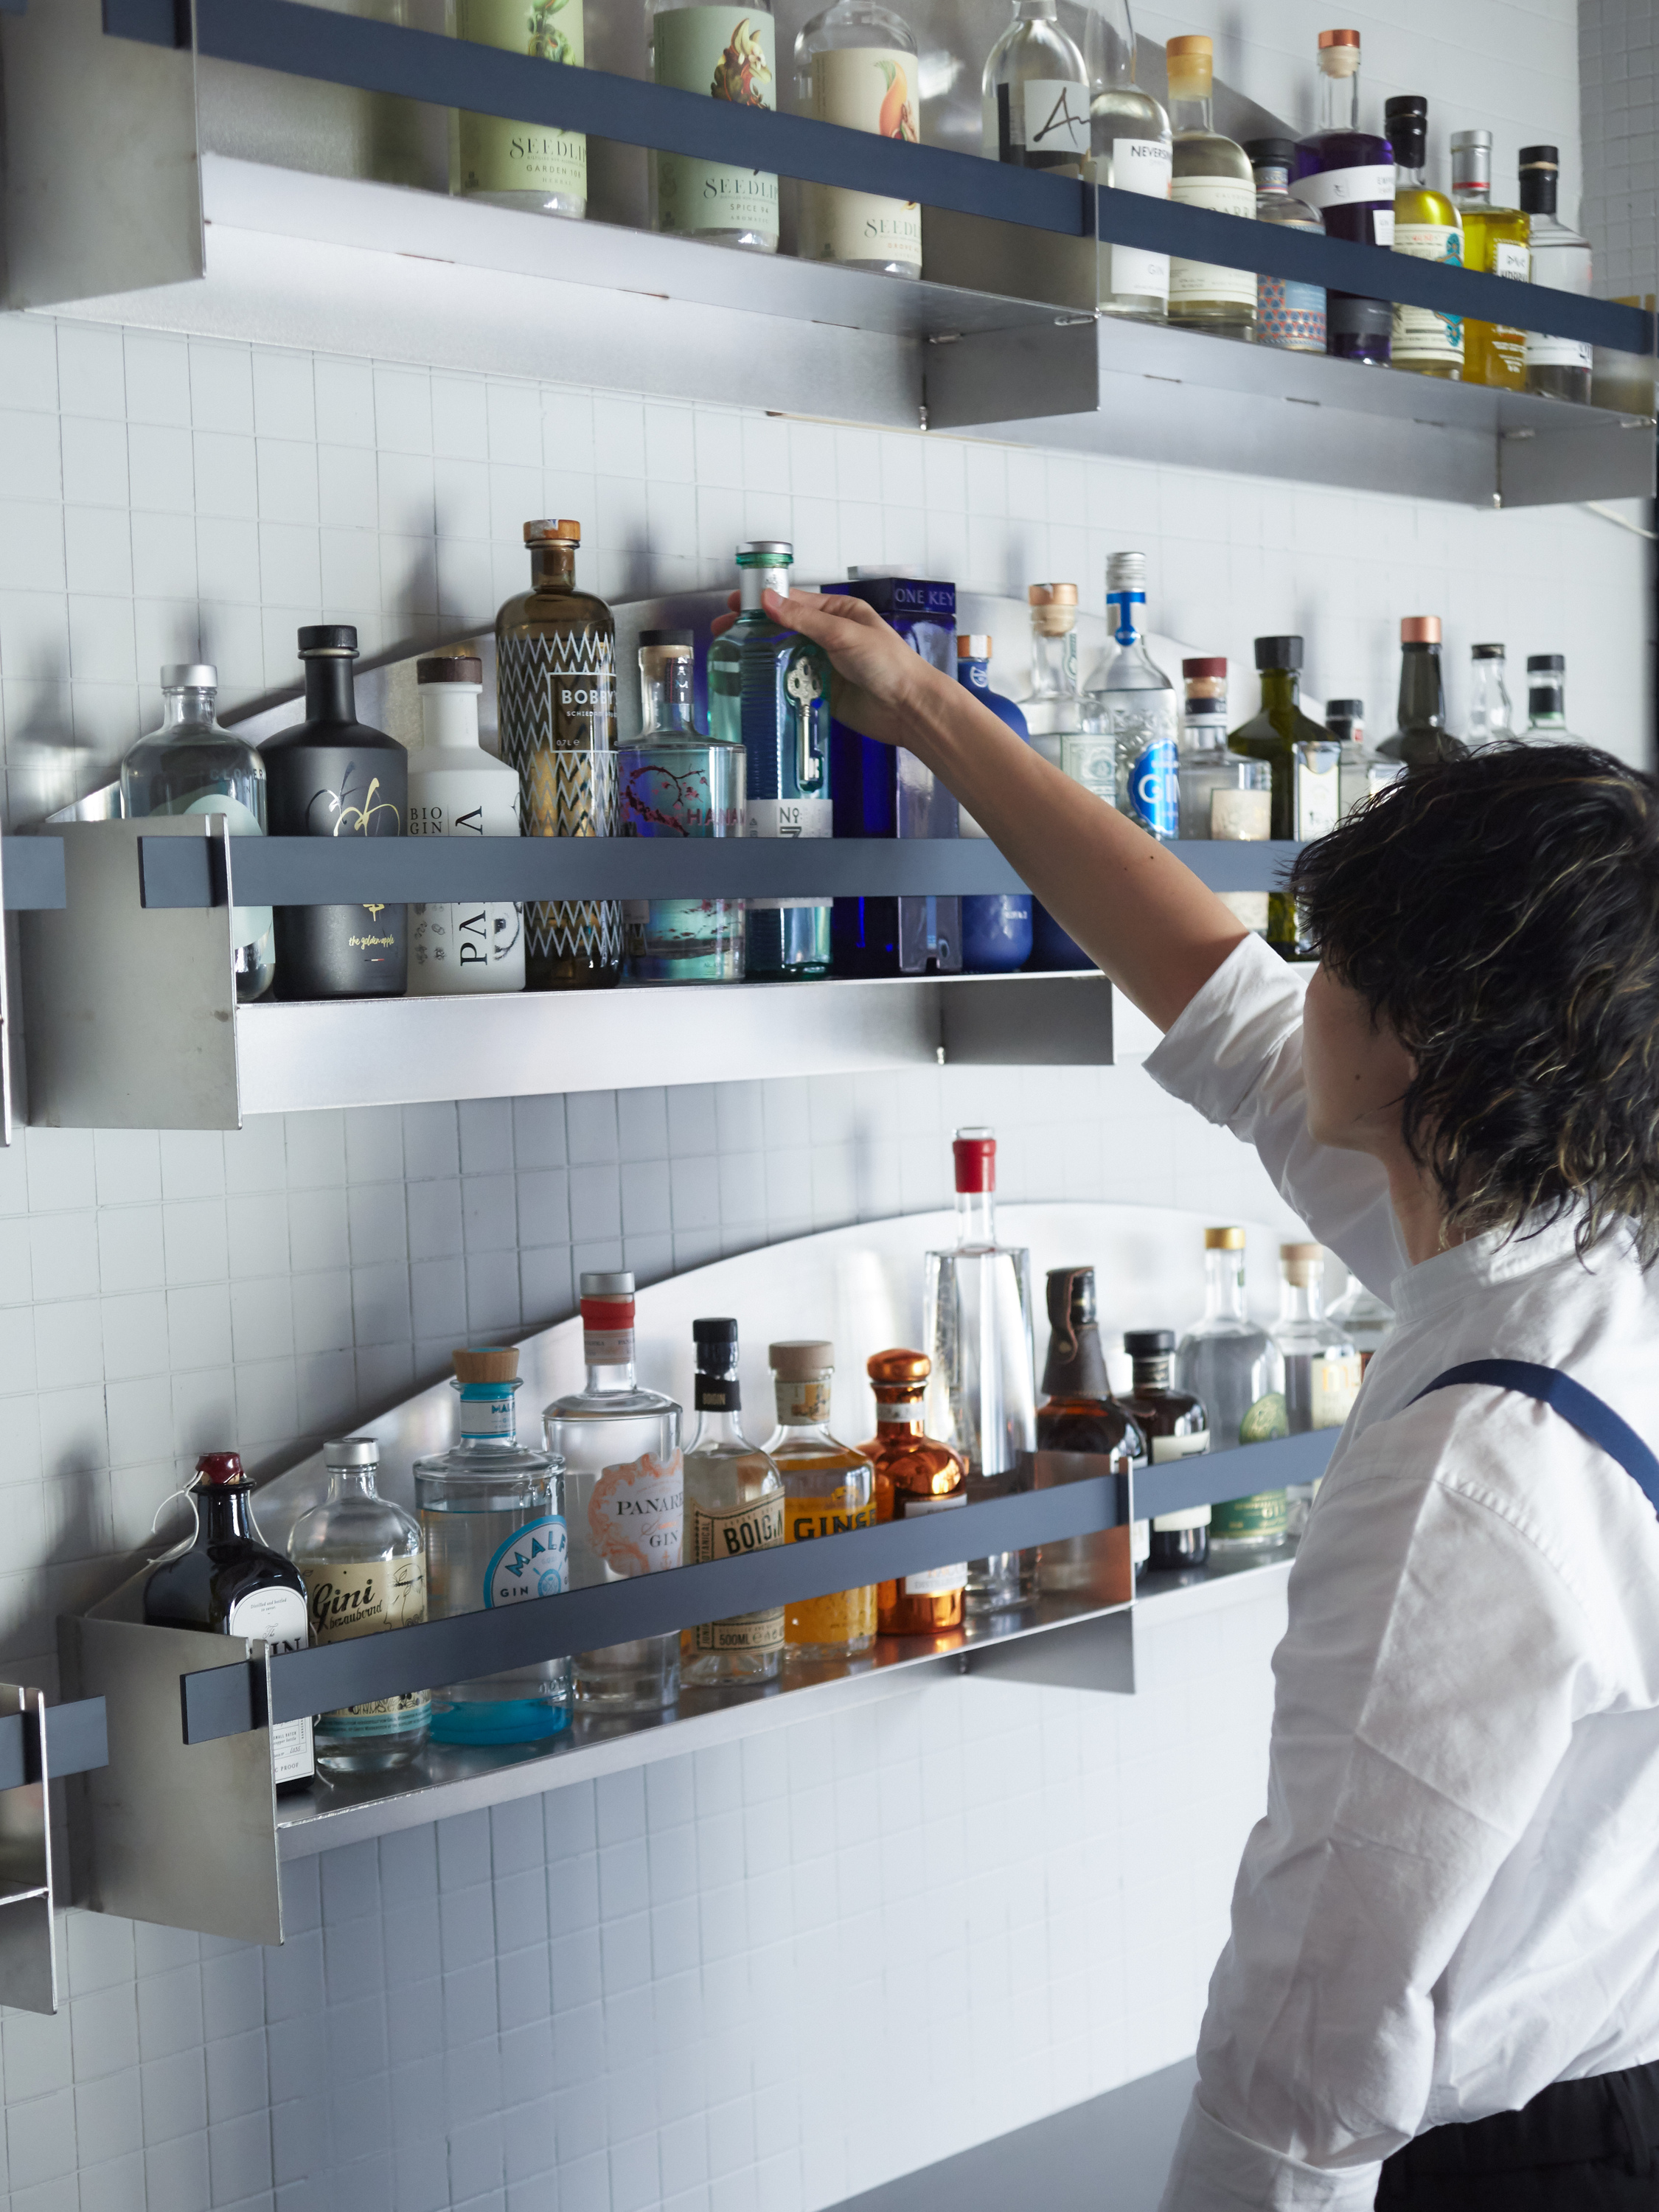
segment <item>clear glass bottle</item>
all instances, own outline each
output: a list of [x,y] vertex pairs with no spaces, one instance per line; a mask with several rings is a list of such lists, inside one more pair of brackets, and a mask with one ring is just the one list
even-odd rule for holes
[[1372,1292],[1357,1277],[1351,1274],[1347,1291],[1328,1308],[1328,1320],[1341,1330],[1358,1352],[1362,1378],[1373,1356],[1384,1346],[1393,1333],[1397,1320],[1393,1310]]
[[[970,1500],[1004,1496],[1018,1487],[1035,1440],[1034,1342],[1029,1250],[999,1245],[994,1224],[995,1138],[987,1127],[958,1128],[953,1145],[957,1231],[957,1248],[925,1255],[924,1334],[933,1365],[927,1425],[930,1434],[947,1443],[967,1464]],[[1036,1553],[1026,1549],[969,1561],[965,1607],[970,1618],[1005,1611],[1027,1603],[1035,1592]]]
[[[495,619],[500,755],[520,776],[523,834],[538,836],[613,836],[619,832],[616,779],[615,623],[605,601],[576,587],[575,566],[582,526],[573,520],[526,521],[523,535],[531,556],[531,589],[504,602]],[[622,914],[618,901],[531,902],[526,907],[526,982],[531,990],[607,988],[619,982],[622,969]]]
[[[741,10],[671,0],[646,0],[653,82],[742,106],[773,110],[775,106],[775,30],[771,0],[744,0]],[[658,231],[762,253],[775,253],[779,237],[779,185],[777,176],[722,162],[714,162],[653,150],[648,155],[653,224]]]
[[[1317,53],[1320,108],[1318,129],[1297,144],[1295,191],[1320,214],[1327,234],[1359,243],[1393,246],[1395,177],[1390,141],[1359,128],[1360,33],[1353,28],[1320,31]],[[1389,362],[1393,310],[1388,301],[1331,290],[1327,297],[1327,350],[1333,356],[1376,366]]]
[[[1404,94],[1385,101],[1385,125],[1395,154],[1395,251],[1449,266],[1462,266],[1463,244],[1461,213],[1452,199],[1427,185],[1427,100],[1420,94]],[[1464,353],[1462,317],[1437,310],[1397,303],[1394,306],[1391,358],[1394,368],[1450,380],[1462,380]]]
[[[128,750],[120,768],[121,813],[129,819],[168,815],[223,815],[230,836],[261,835],[266,829],[266,776],[260,752],[219,725],[215,715],[217,670],[210,664],[181,664],[161,667],[162,723]],[[270,988],[275,972],[274,924],[270,908],[238,906],[233,909],[232,927],[236,996],[241,1004],[258,1000]]]
[[[1532,283],[1589,297],[1592,289],[1592,253],[1588,240],[1558,219],[1559,151],[1554,146],[1540,145],[1521,149],[1519,159],[1520,201],[1528,219]],[[1528,332],[1524,347],[1526,388],[1532,392],[1585,404],[1590,402],[1595,351],[1589,343],[1546,333]]]
[[1511,702],[1506,688],[1506,649],[1502,642],[1475,643],[1471,649],[1470,691],[1468,744],[1471,750],[1511,738],[1514,734]]
[[[1036,1446],[1038,1455],[1084,1455],[1107,1461],[1111,1473],[1139,1475],[1147,1462],[1143,1433],[1112,1390],[1098,1329],[1094,1268],[1079,1266],[1049,1270],[1045,1283],[1050,1336],[1041,1387],[1045,1395],[1036,1417]],[[1144,1522],[1126,1531],[1121,1527],[1043,1544],[1038,1555],[1037,1587],[1042,1594],[1066,1596],[1093,1595],[1103,1602],[1117,1601],[1131,1594],[1133,1577],[1147,1556],[1149,1532]],[[1047,1480],[1054,1463],[1039,1462],[1038,1482]]]
[[[684,1458],[687,1562],[693,1564],[751,1554],[785,1541],[785,1498],[783,1480],[772,1459],[748,1439],[741,1426],[736,1320],[721,1317],[694,1320],[696,1432]],[[681,1632],[681,1683],[694,1687],[726,1687],[774,1681],[780,1672],[785,1642],[784,1608],[776,1607],[702,1624]]]
[[[1472,128],[1453,133],[1449,141],[1452,167],[1452,198],[1462,221],[1464,265],[1471,270],[1526,282],[1530,278],[1528,220],[1522,210],[1492,204],[1492,132]],[[1519,328],[1464,319],[1464,382],[1515,391],[1525,389],[1525,332]]]
[[[817,119],[910,143],[920,143],[919,70],[915,37],[903,18],[876,0],[836,0],[805,24],[793,46],[796,111]],[[799,188],[799,258],[914,280],[921,275],[921,228],[919,205],[875,194],[805,182]]]
[[[410,1514],[377,1493],[378,1445],[373,1437],[355,1437],[325,1442],[323,1452],[329,1480],[329,1499],[299,1519],[290,1536],[291,1554],[306,1583],[311,1643],[319,1645],[418,1624],[427,1618],[425,1560],[422,1529]],[[422,1752],[430,1733],[431,1692],[422,1688],[316,1716],[313,1735],[318,1767],[325,1776],[385,1772],[406,1765]]]
[[[1339,747],[1322,726],[1304,713],[1298,702],[1304,640],[1294,635],[1256,638],[1255,656],[1261,689],[1261,710],[1230,734],[1229,747],[1237,755],[1267,763],[1272,775],[1272,833],[1273,839],[1309,842],[1329,832],[1340,819]],[[1299,957],[1301,941],[1294,898],[1287,892],[1269,893],[1267,941],[1287,959]]]
[[[1288,1434],[1283,1358],[1273,1339],[1250,1319],[1246,1304],[1245,1231],[1234,1225],[1205,1231],[1206,1301],[1204,1315],[1182,1335],[1176,1353],[1175,1376],[1179,1386],[1200,1398],[1209,1416],[1211,1449],[1219,1452]],[[1243,1553],[1273,1548],[1285,1540],[1287,1524],[1286,1493],[1280,1489],[1214,1505],[1210,1527],[1211,1547],[1218,1552]]]
[[[1032,745],[1042,757],[1109,805],[1115,804],[1115,757],[1110,737],[1087,732],[1079,685],[1076,629],[1079,594],[1074,582],[1030,585],[1027,597],[1031,611],[1031,690],[1020,704]],[[1045,971],[1091,969],[1096,964],[1037,900],[1032,899],[1033,969]]]
[[1150,834],[1167,842],[1179,834],[1177,711],[1176,693],[1167,676],[1150,656],[1144,633],[1137,625],[1137,610],[1146,605],[1146,562],[1142,552],[1119,552],[1108,556],[1105,595],[1110,637],[1083,697],[1085,731],[1109,738],[1114,749],[1116,801],[1119,810]]
[[[450,115],[450,191],[513,210],[574,218],[586,216],[587,195],[586,142],[584,134],[452,109]],[[584,60],[583,0],[446,0],[449,35],[508,52],[568,66],[581,66]]]
[[[915,1518],[954,1510],[967,1504],[966,1469],[958,1454],[926,1432],[923,1403],[932,1366],[928,1357],[919,1352],[896,1347],[871,1356],[866,1365],[877,1406],[878,1434],[860,1448],[873,1468],[876,1519]],[[925,1570],[878,1585],[878,1632],[884,1636],[933,1635],[962,1627],[968,1569],[965,1562]]]
[[[1239,145],[1212,130],[1212,44],[1206,35],[1189,35],[1166,40],[1173,149],[1172,198],[1179,203],[1247,218],[1256,215],[1256,191],[1249,161]],[[1253,335],[1256,312],[1256,279],[1255,272],[1174,257],[1170,261],[1170,320],[1246,341]]]
[[1442,624],[1439,617],[1404,617],[1401,623],[1401,663],[1396,727],[1377,747],[1382,757],[1408,768],[1467,757],[1468,747],[1449,730],[1442,660]]
[[[693,707],[694,635],[689,628],[641,631],[639,654],[643,731],[638,741],[618,749],[619,801],[623,835],[664,838],[736,837],[743,834],[746,805],[746,754],[743,745],[703,739],[696,732]],[[651,983],[741,981],[744,974],[745,912],[742,899],[650,899],[624,902],[624,961],[629,981]]]
[[[563,1463],[557,1455],[518,1442],[515,1408],[519,1354],[512,1346],[456,1350],[452,1384],[458,1398],[459,1441],[447,1450],[415,1462],[416,1499],[425,1548],[428,1615],[434,1620],[560,1594],[570,1586]],[[433,1693],[432,1740],[461,1746],[540,1741],[566,1728],[569,1719],[569,1662],[557,1658],[439,1689]]]
[[[1260,273],[1256,280],[1255,343],[1273,349],[1324,355],[1327,349],[1326,295],[1323,287]],[[1251,162],[1256,188],[1255,218],[1271,225],[1323,235],[1321,216],[1289,184],[1296,165],[1297,145],[1291,139],[1275,137],[1250,141],[1244,149]]]
[[986,158],[1017,166],[1042,168],[1081,178],[1091,148],[1089,75],[1082,52],[1058,21],[1056,0],[1013,0],[1013,19],[989,53],[982,73],[981,100],[982,149]]
[[[684,1485],[681,1442],[682,1408],[675,1401],[639,1385],[635,1378],[635,1279],[631,1272],[583,1272],[579,1281],[587,1377],[584,1389],[555,1400],[544,1411],[544,1440],[566,1465],[572,1534],[572,1586],[591,1586],[676,1568],[682,1559]],[[654,1713],[675,1705],[679,1682],[679,1636],[670,1632],[576,1654],[572,1674],[576,1709],[595,1718]]]
[[[966,896],[961,902],[963,971],[972,973],[1007,973],[1021,969],[1030,957],[1033,946],[1032,898],[1029,893]],[[1023,709],[994,689],[989,678],[993,641],[988,634],[964,634],[957,637],[957,679],[1024,743],[1030,743],[1030,732]],[[982,841],[986,833],[965,809],[958,808],[958,835]]]
[[[520,781],[515,770],[482,747],[478,732],[478,702],[483,691],[482,662],[477,656],[457,654],[422,658],[415,667],[422,719],[422,739],[409,753],[409,836],[517,837],[520,831]],[[410,904],[408,910],[411,996],[522,990],[525,985],[524,908],[519,902],[474,901]]]
[[[1272,771],[1267,762],[1243,757],[1228,749],[1228,661],[1216,656],[1188,658],[1182,661],[1185,703],[1179,739],[1179,835],[1182,840],[1263,842],[1272,836]],[[1265,937],[1268,925],[1268,893],[1262,891],[1223,891],[1218,896],[1243,926]]]
[[1363,700],[1350,697],[1326,701],[1325,727],[1339,745],[1338,772],[1340,815],[1345,817],[1358,805],[1393,783],[1405,770],[1400,760],[1384,757],[1367,735]]
[[[874,1474],[868,1456],[834,1438],[828,1426],[835,1348],[827,1340],[795,1340],[773,1342],[767,1353],[774,1377],[778,1425],[764,1448],[784,1483],[786,1542],[805,1541],[875,1524]],[[786,1660],[791,1665],[837,1664],[868,1654],[876,1635],[877,1585],[866,1585],[797,1601],[785,1610]]]
[[[708,647],[708,676],[711,734],[717,741],[744,746],[747,763],[746,836],[826,839],[833,835],[830,763],[830,665],[822,650],[798,633],[783,629],[765,611],[763,592],[789,591],[793,556],[791,544],[776,541],[749,541],[736,550],[741,609],[736,622]],[[753,980],[800,980],[827,976],[831,963],[831,901],[781,898],[747,901],[746,973]]]
[[[1167,200],[1172,179],[1172,138],[1168,114],[1159,101],[1136,83],[1136,39],[1128,0],[1103,0],[1090,9],[1085,30],[1085,57],[1091,83],[1092,180],[1097,185]],[[1103,314],[1158,322],[1167,319],[1170,286],[1170,257],[1138,247],[1102,243],[1098,263],[1098,307]]]
[[[1359,1353],[1341,1323],[1324,1313],[1322,1302],[1323,1250],[1317,1243],[1286,1243],[1279,1247],[1281,1274],[1280,1311],[1271,1334],[1284,1361],[1285,1410],[1290,1435],[1343,1426],[1359,1389],[1362,1370]],[[1289,1534],[1300,1535],[1319,1483],[1287,1485]]]
[[1569,728],[1565,714],[1565,657],[1560,653],[1529,655],[1527,659],[1528,720],[1523,737],[1527,742],[1536,744],[1559,744],[1587,742]]
[[[1208,1454],[1210,1441],[1207,1411],[1195,1393],[1174,1383],[1172,1373],[1176,1337],[1170,1329],[1126,1332],[1122,1343],[1132,1361],[1132,1388],[1122,1402],[1148,1444],[1152,1468],[1192,1455]],[[1138,1485],[1142,1500],[1152,1508],[1146,1565],[1154,1570],[1182,1571],[1202,1567],[1207,1562],[1212,1510],[1209,1504],[1180,1507],[1158,1514],[1158,1478],[1149,1469]]]

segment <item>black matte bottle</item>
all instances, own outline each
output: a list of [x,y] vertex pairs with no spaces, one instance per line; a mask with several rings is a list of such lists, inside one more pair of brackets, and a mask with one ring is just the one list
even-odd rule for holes
[[[407,808],[407,754],[400,744],[356,720],[352,665],[357,654],[357,633],[349,625],[319,625],[299,630],[299,653],[306,671],[306,720],[266,741],[260,750],[265,764],[269,834],[277,836],[391,836],[404,834]],[[276,908],[276,997],[289,1000],[402,995],[406,988],[407,951],[404,904]]]

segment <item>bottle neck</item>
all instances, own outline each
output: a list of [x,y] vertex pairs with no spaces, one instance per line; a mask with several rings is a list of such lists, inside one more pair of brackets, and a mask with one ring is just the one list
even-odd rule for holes
[[1402,732],[1415,729],[1444,730],[1446,720],[1443,676],[1440,646],[1430,643],[1413,643],[1403,646],[1398,707],[1398,724]]
[[163,692],[161,732],[166,736],[185,731],[194,733],[213,727],[216,693],[213,689],[193,687]]
[[478,703],[481,687],[445,684],[422,686],[421,697],[423,746],[434,749],[479,749]]
[[792,563],[786,562],[739,566],[738,577],[741,611],[745,614],[765,616],[763,593],[769,590],[785,595],[789,592]]
[[1316,1278],[1307,1283],[1295,1282],[1286,1279],[1281,1280],[1279,1319],[1283,1322],[1317,1320],[1323,1316],[1322,1282]]
[[1042,1387],[1048,1395],[1107,1401],[1111,1398],[1109,1374],[1097,1323],[1073,1320],[1065,1332],[1057,1327],[1052,1332]]
[[992,1247],[995,1244],[994,1192],[988,1190],[975,1192],[959,1191],[955,1194],[958,1249]]
[[1320,72],[1320,110],[1318,129],[1322,131],[1357,132],[1358,128],[1359,70],[1357,62],[1352,70],[1334,74],[1322,59]]
[[1172,1353],[1156,1355],[1134,1355],[1132,1359],[1133,1389],[1136,1395],[1152,1392],[1168,1392],[1172,1386]]
[[193,1486],[192,1493],[198,1510],[198,1545],[237,1540],[257,1544],[261,1541],[254,1527],[251,1512],[252,1485],[246,1484],[204,1483],[198,1480]]
[[731,1383],[732,1402],[721,1407],[711,1404],[704,1385],[710,1379],[700,1375],[696,1377],[696,1406],[699,1419],[691,1449],[722,1445],[746,1449],[753,1448],[743,1432],[734,1379]]
[[1565,728],[1564,688],[1560,681],[1549,684],[1533,684],[1528,689],[1528,722],[1531,728]]
[[669,653],[646,649],[641,654],[641,684],[645,735],[670,734],[696,735],[693,702],[693,658],[690,652]]
[[1426,176],[1426,158],[1415,161],[1396,159],[1395,173],[1396,191],[1421,190],[1425,188]]
[[1056,17],[1056,0],[1016,0],[1014,16],[1015,21],[1054,21]]
[[1262,708],[1263,713],[1287,714],[1299,711],[1299,672],[1290,669],[1268,669],[1260,672]]
[[1207,1249],[1206,1255],[1206,1319],[1246,1319],[1244,1255],[1243,1248]]
[[1113,635],[1120,648],[1128,649],[1141,642],[1142,635],[1136,627],[1136,610],[1146,606],[1146,591],[1137,588],[1108,589],[1106,596],[1109,619],[1113,624]]
[[1510,704],[1504,681],[1504,665],[1501,660],[1484,659],[1472,664],[1471,726],[1489,738],[1508,733],[1510,726]]
[[580,1301],[587,1379],[586,1389],[590,1394],[615,1393],[635,1389],[635,1304],[631,1294],[615,1297],[584,1297]]
[[1136,51],[1135,36],[1128,0],[1101,0],[1091,14],[1089,32],[1098,50],[1089,56],[1092,89],[1128,89],[1136,88]]
[[878,1391],[876,1395],[878,1425],[884,1431],[897,1431],[919,1435],[923,1433],[922,1392],[908,1390],[902,1394],[887,1396]]
[[329,1468],[329,1492],[331,1504],[353,1500],[373,1499],[377,1497],[375,1468],[365,1467]]
[[575,548],[570,544],[545,543],[529,547],[532,591],[538,593],[568,593],[575,588]]
[[1522,172],[1519,181],[1519,198],[1522,211],[1553,219],[1557,216],[1557,179],[1554,175],[1535,171]]
[[313,721],[356,722],[353,657],[342,652],[307,655],[304,661],[307,720]]
[[828,1370],[816,1376],[801,1379],[775,1377],[776,1417],[781,1428],[798,1435],[827,1437],[827,1424],[830,1410],[831,1376]]
[[1254,169],[1255,182],[1259,194],[1265,197],[1288,197],[1289,171],[1282,167],[1263,164]]
[[1057,635],[1033,623],[1031,651],[1032,684],[1033,695],[1047,696],[1073,693],[1076,688],[1076,642],[1074,629],[1068,627]]
[[462,1441],[470,1445],[495,1444],[508,1447],[516,1446],[516,1419],[515,1397],[520,1383],[514,1382],[458,1384],[459,1398],[459,1426]]
[[1196,133],[1212,135],[1212,97],[1209,94],[1199,96],[1176,94],[1172,91],[1170,102],[1170,127],[1175,134]]

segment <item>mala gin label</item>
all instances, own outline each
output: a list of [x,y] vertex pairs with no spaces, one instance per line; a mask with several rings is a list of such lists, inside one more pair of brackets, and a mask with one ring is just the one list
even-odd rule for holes
[[[811,58],[811,113],[816,119],[918,143],[920,106],[915,82],[916,57],[901,51],[862,47],[821,52]],[[802,190],[802,258],[842,263],[886,262],[921,269],[921,228],[919,205],[878,195],[808,184]]]
[[[730,7],[696,6],[667,10],[657,16],[653,30],[655,82],[738,105],[772,110],[775,105],[775,29],[772,15]],[[779,221],[779,187],[775,174],[659,152],[655,156],[657,223],[662,232],[687,234],[732,233],[776,241]]]
[[[467,193],[538,195],[585,204],[587,191],[586,138],[583,134],[460,111],[456,117],[459,189]],[[468,41],[569,66],[581,66],[584,60],[583,0],[453,0],[454,34]]]
[[568,1586],[568,1535],[562,1516],[549,1516],[519,1528],[498,1549],[484,1570],[483,1603],[490,1609],[532,1598],[562,1594]]

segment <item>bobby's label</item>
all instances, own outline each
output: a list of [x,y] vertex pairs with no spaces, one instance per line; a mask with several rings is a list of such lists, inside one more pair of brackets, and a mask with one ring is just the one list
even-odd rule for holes
[[[299,1591],[275,1584],[247,1594],[234,1601],[227,1622],[227,1633],[262,1639],[272,1654],[307,1649],[309,1641],[307,1599]],[[315,1773],[312,1719],[308,1717],[271,1725],[270,1731],[273,1781],[277,1784],[308,1778]]]
[[[820,52],[811,58],[809,111],[815,118],[911,143],[920,143],[920,106],[915,76],[917,57],[897,51],[860,46]],[[920,270],[921,260],[921,214],[918,204],[872,194],[808,183],[801,187],[800,257],[821,261],[897,263]]]
[[[311,1565],[301,1569],[307,1585],[310,1638],[319,1645],[423,1622],[427,1614],[424,1562],[420,1556],[400,1559]],[[337,1737],[371,1737],[402,1735],[429,1724],[430,1692],[423,1689],[356,1705],[320,1717],[326,1734]]]
[[[678,7],[657,15],[653,26],[655,82],[745,106],[771,109],[775,106],[775,23],[771,15],[730,5]],[[746,233],[776,240],[779,222],[779,187],[775,175],[660,152],[655,155],[657,223],[665,233]]]
[[[463,111],[457,115],[457,146],[461,190],[483,193],[521,192],[586,199],[586,145],[584,135],[542,125],[517,123]],[[455,31],[461,39],[536,58],[575,67],[584,61],[583,0],[455,0]]]
[[681,1558],[684,1503],[683,1458],[678,1449],[665,1461],[648,1453],[635,1460],[604,1468],[596,1481],[587,1505],[588,1534],[610,1577],[623,1578],[678,1567]]

